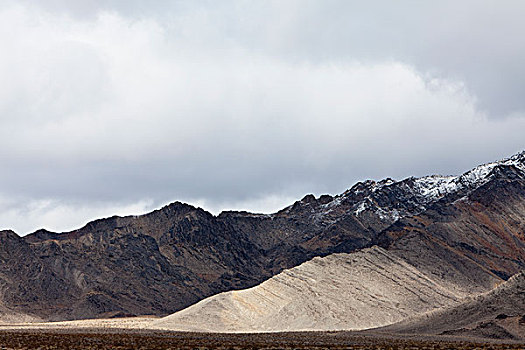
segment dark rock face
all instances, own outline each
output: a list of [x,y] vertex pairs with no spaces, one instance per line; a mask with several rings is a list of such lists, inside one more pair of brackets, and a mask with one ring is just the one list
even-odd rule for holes
[[47,266],[24,239],[19,237],[13,231],[0,231],[0,303],[9,309],[20,311],[33,308],[30,313],[46,317],[53,311],[46,305],[51,295],[54,300],[55,305],[66,305],[69,299],[75,296],[79,291],[61,276],[55,274],[53,270]]
[[42,230],[21,238],[11,231],[0,231],[0,302],[10,309],[52,320],[115,316],[123,314],[170,314],[215,293],[253,286],[283,270],[297,265],[315,256],[322,256],[337,252],[349,252],[379,243],[424,271],[468,290],[484,291],[525,267],[525,154],[521,153],[507,160],[479,167],[458,177],[441,177],[411,178],[397,182],[391,179],[358,183],[343,194],[334,197],[326,195],[316,198],[311,195],[272,215],[253,214],[244,212],[224,212],[217,216],[189,205],[176,202],[146,215],[129,217],[114,217],[95,221],[78,230],[66,233],[54,233]]

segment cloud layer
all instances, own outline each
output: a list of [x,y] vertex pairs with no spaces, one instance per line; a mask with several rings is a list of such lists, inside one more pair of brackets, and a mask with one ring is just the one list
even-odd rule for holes
[[[42,226],[54,230],[72,229],[95,217],[146,211],[173,200],[190,201],[215,212],[231,208],[271,212],[308,192],[338,194],[360,179],[461,172],[479,163],[503,157],[524,148],[525,110],[520,66],[525,52],[515,34],[523,26],[514,13],[521,3],[495,7],[488,2],[468,8],[444,4],[438,8],[407,6],[405,12],[372,5],[364,7],[348,2],[280,2],[174,3],[168,6],[144,6],[144,2],[44,2],[39,5],[7,1],[0,6],[0,46],[5,55],[0,55],[0,162],[0,225],[25,233]],[[489,19],[503,25],[489,30],[486,26]],[[424,21],[432,15],[439,19]]]

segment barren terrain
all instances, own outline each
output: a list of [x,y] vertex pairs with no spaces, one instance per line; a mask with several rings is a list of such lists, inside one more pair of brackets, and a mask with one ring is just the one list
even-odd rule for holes
[[92,350],[97,349],[208,349],[349,349],[363,349],[415,350],[419,349],[432,350],[458,349],[469,350],[523,349],[525,345],[514,342],[483,342],[470,338],[447,337],[443,338],[407,337],[402,337],[385,334],[364,334],[349,332],[308,332],[241,334],[169,332],[111,329],[93,329],[88,328],[80,330],[36,330],[0,331],[0,349],[38,349],[42,350],[61,349]]

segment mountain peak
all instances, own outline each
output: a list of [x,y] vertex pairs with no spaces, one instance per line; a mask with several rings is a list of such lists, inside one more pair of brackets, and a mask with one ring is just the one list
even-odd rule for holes
[[525,150],[508,158],[493,162],[480,165],[458,176],[446,175],[431,175],[420,177],[411,177],[398,181],[388,178],[380,181],[368,180],[357,183],[341,195],[335,198],[341,202],[341,197],[352,206],[355,215],[359,216],[366,212],[373,213],[386,221],[392,222],[404,216],[416,214],[424,210],[434,203],[452,194],[455,199],[467,195],[471,191],[483,185],[495,177],[503,177],[513,179],[521,177],[525,174]]
[[20,238],[13,230],[0,230],[0,239],[7,239]]

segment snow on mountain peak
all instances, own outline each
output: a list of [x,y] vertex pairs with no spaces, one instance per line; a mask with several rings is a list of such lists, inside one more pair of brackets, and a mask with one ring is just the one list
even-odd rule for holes
[[524,171],[525,171],[525,150],[511,157],[502,160],[480,165],[458,176],[450,176],[434,175],[426,176],[414,179],[414,190],[429,200],[435,200],[443,197],[448,194],[452,193],[465,188],[472,189],[476,188],[487,182],[492,171],[495,167],[503,165],[508,166],[512,165]]
[[365,194],[365,197],[357,201],[353,206],[353,212],[357,217],[366,210],[374,210],[383,219],[389,218],[395,221],[401,216],[400,211],[391,205],[387,206],[377,204],[379,196],[384,195],[383,191],[392,190],[399,194],[399,190],[403,191],[399,201],[405,201],[419,210],[424,210],[429,204],[438,200],[450,194],[463,190],[472,190],[481,186],[490,180],[492,171],[499,166],[514,166],[525,173],[525,150],[508,158],[498,161],[480,165],[469,171],[459,176],[451,176],[433,175],[416,178],[413,177],[399,181],[395,181],[389,178],[378,182],[370,180],[356,184],[342,195],[349,197]]
[[450,176],[432,175],[414,179],[414,189],[422,196],[426,197],[430,199],[437,199],[457,189],[457,185],[455,182],[456,176]]
[[525,151],[508,158],[498,161],[480,165],[458,176],[429,175],[417,178],[411,177],[398,181],[388,178],[379,181],[369,180],[359,182],[343,193],[334,197],[329,196],[317,199],[312,195],[305,196],[302,200],[284,209],[283,212],[289,212],[295,209],[301,208],[311,213],[316,221],[331,221],[326,218],[333,212],[346,211],[366,220],[371,215],[380,219],[386,223],[392,223],[402,217],[416,214],[425,210],[433,203],[452,194],[455,196],[451,200],[458,200],[458,196],[464,198],[471,191],[488,182],[495,174],[494,169],[499,166],[514,166],[525,173]]
[[508,166],[512,165],[521,170],[525,172],[525,150],[511,157],[502,160],[484,164],[480,165],[473,169],[463,174],[457,178],[456,182],[460,183],[465,186],[474,187],[478,187],[485,183],[489,180],[489,176],[492,171],[495,167],[503,165]]

